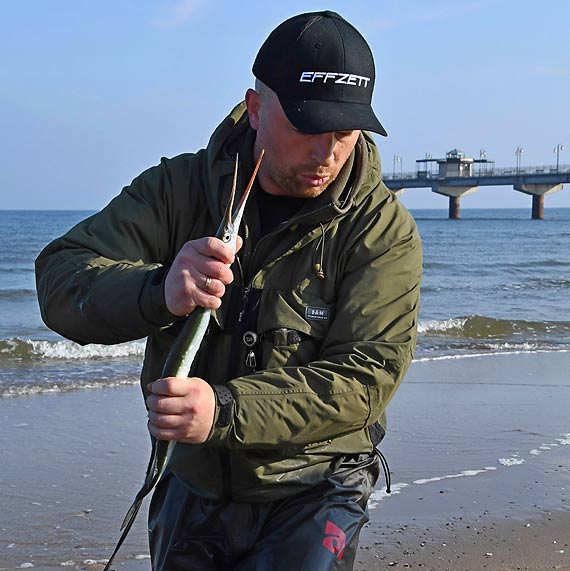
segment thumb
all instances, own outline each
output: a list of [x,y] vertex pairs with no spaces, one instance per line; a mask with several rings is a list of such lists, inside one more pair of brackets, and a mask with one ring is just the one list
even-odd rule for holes
[[241,236],[238,235],[236,241],[236,253],[240,250],[243,244],[243,240]]

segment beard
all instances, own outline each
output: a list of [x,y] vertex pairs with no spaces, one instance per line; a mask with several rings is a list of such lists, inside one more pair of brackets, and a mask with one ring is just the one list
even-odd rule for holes
[[[336,178],[339,172],[331,172],[319,166],[311,165],[304,165],[292,167],[284,167],[280,165],[276,165],[269,161],[265,161],[264,170],[265,177],[271,181],[271,186],[276,187],[280,190],[280,194],[298,198],[315,198],[324,192]],[[323,184],[315,185],[309,184],[302,179],[302,173],[310,173],[317,177],[326,179]]]

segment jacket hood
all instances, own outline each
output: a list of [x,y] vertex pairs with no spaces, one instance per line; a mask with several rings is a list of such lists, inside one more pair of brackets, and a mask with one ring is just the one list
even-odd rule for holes
[[[208,186],[207,198],[208,206],[215,219],[220,219],[227,203],[234,169],[236,153],[239,153],[240,160],[238,182],[238,193],[244,189],[253,169],[254,162],[252,151],[256,133],[249,123],[245,102],[240,102],[214,131],[207,145],[204,178]],[[378,152],[371,135],[367,132],[363,131],[357,142],[355,149],[336,179],[325,192],[315,199],[310,199],[299,214],[299,223],[314,224],[347,213],[353,206],[357,206],[374,189],[378,187],[381,177],[381,166]],[[384,187],[385,192],[389,191]]]

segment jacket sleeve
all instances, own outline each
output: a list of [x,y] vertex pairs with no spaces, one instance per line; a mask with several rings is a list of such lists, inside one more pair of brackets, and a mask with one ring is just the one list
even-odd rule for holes
[[335,316],[322,345],[319,358],[305,366],[276,368],[232,380],[228,385],[235,398],[233,422],[226,428],[214,428],[210,443],[235,448],[270,448],[285,445],[300,446],[332,439],[361,430],[379,420],[411,362],[416,338],[422,263],[421,243],[413,218],[394,200],[378,218],[376,228],[360,236],[345,253],[345,269],[339,286]]
[[168,161],[163,159],[161,164],[142,173],[100,212],[78,224],[62,237],[52,242],[41,252],[36,261],[36,283],[42,318],[49,327],[65,337],[82,344],[93,343],[114,344],[144,337],[176,320],[166,309],[163,284],[166,266],[169,261],[169,223],[172,206],[172,184]]

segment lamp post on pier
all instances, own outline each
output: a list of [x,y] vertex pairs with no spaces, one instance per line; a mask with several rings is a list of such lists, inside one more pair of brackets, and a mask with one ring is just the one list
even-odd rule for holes
[[396,163],[399,163],[400,165],[400,173],[402,172],[401,169],[402,157],[396,154],[394,154],[393,159],[393,177],[395,180],[396,176]]
[[521,163],[521,158],[524,151],[523,147],[518,146],[515,152],[517,164],[516,165],[516,171],[517,175],[519,174]]
[[[486,151],[484,149],[480,149],[479,153],[479,157],[480,161],[478,166],[479,168],[479,175],[481,175],[482,166],[481,166],[486,159],[487,155]],[[485,169],[486,171],[486,166]]]
[[[426,172],[430,172],[429,173],[430,178],[432,174],[432,165],[431,161],[432,159],[432,155],[433,154],[425,152],[426,166]],[[429,171],[428,168],[428,164],[429,166]]]
[[564,146],[562,144],[558,144],[554,149],[553,152],[557,155],[556,170],[557,174],[559,171],[559,158],[560,152],[564,150]]

